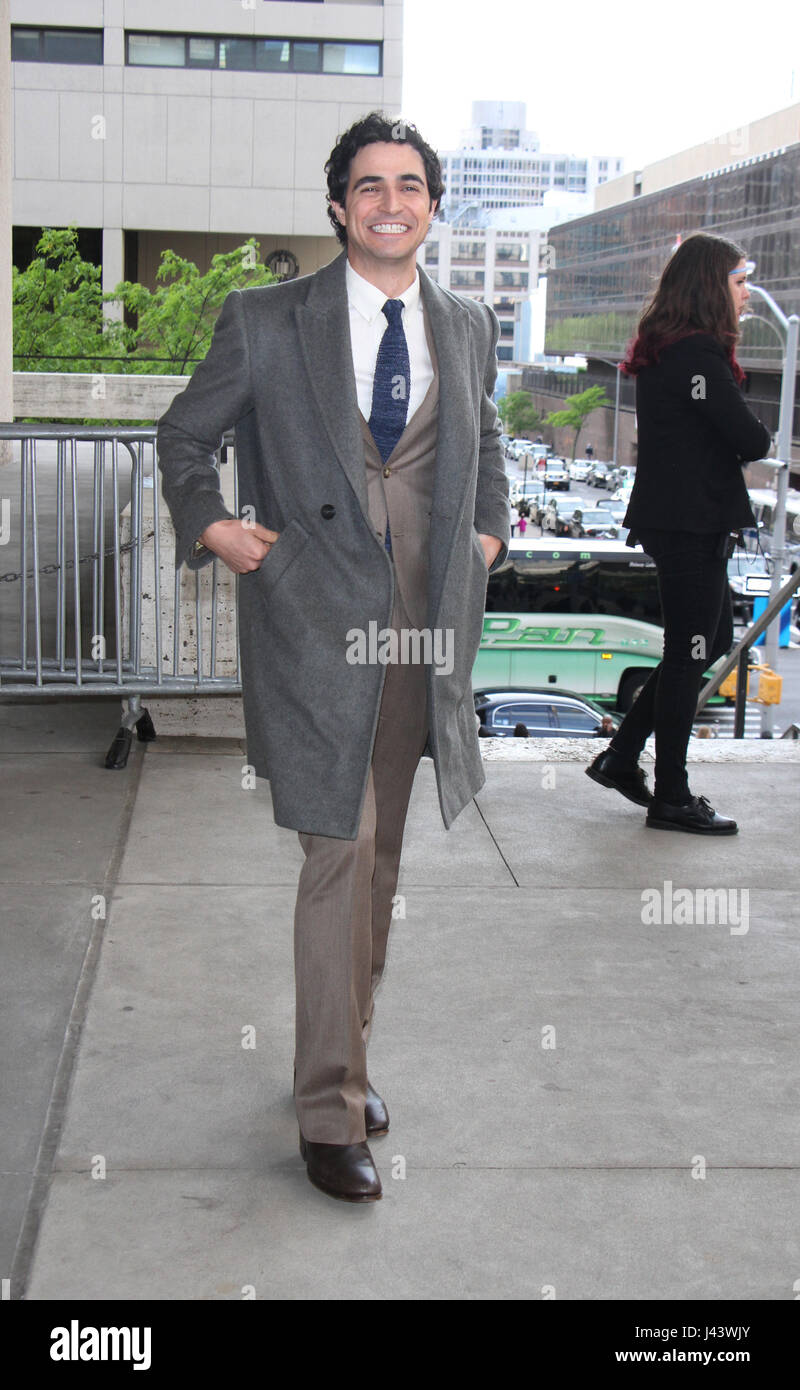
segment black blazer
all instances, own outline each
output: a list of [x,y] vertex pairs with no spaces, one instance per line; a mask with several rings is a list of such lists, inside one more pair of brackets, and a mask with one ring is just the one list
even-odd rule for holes
[[763,457],[771,445],[771,434],[748,407],[737,384],[721,342],[706,333],[694,333],[663,349],[658,363],[641,370],[636,379],[636,402],[638,429],[638,460],[634,484],[624,523],[635,535],[636,527],[701,533],[728,532],[755,525],[741,464]]

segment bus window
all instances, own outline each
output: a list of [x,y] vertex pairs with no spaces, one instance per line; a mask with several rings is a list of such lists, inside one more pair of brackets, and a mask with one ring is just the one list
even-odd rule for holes
[[[657,574],[653,562],[640,550],[607,540],[590,541],[566,538],[562,541],[534,539],[528,543],[513,540],[503,567],[489,575],[483,633],[473,672],[474,686],[509,683],[506,688],[554,686],[607,701],[623,700],[634,682],[638,686],[661,658],[663,641]],[[510,726],[530,720],[510,710],[507,715]]]

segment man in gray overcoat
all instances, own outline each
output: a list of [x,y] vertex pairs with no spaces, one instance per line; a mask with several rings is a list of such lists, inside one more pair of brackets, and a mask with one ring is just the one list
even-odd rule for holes
[[[224,302],[207,357],[159,423],[158,446],[164,491],[176,532],[176,563],[198,568],[217,555],[238,576],[243,692],[249,764],[270,783],[276,824],[297,830],[304,853],[295,913],[296,1026],[295,1099],[308,1176],[323,1192],[350,1201],[374,1201],[382,1192],[367,1140],[388,1132],[388,1108],[368,1081],[366,1055],[375,990],[383,971],[406,814],[416,767],[425,750],[433,757],[442,817],[447,828],[484,782],[471,689],[471,672],[481,635],[488,570],[504,561],[509,539],[508,490],[493,400],[499,326],[491,308],[439,288],[415,262],[443,193],[440,161],[414,128],[372,112],[341,136],[327,164],[329,216],[344,252],[313,276],[230,294]],[[224,430],[235,425],[241,517],[232,516],[222,501],[213,459]]]

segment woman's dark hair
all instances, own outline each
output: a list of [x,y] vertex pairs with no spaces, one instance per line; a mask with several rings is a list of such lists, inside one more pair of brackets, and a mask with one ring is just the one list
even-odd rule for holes
[[420,154],[423,162],[431,204],[437,204],[443,195],[444,189],[441,166],[438,156],[419,134],[415,126],[399,118],[391,120],[381,111],[372,111],[366,116],[355,122],[338,140],[325,166],[328,187],[327,210],[337,238],[343,246],[347,246],[347,233],[334,212],[333,202],[344,207],[352,160],[360,149],[370,144],[379,142],[408,144]]
[[729,289],[729,274],[745,256],[745,251],[735,243],[706,233],[694,233],[679,245],[664,268],[656,292],[639,320],[637,335],[628,348],[622,369],[627,375],[636,375],[642,368],[656,363],[663,348],[685,336],[700,332],[712,335],[725,347],[736,379],[741,384],[744,374],[735,357],[735,346],[739,336],[738,320]]

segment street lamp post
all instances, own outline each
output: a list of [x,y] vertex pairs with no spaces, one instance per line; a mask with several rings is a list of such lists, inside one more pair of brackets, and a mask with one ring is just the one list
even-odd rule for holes
[[595,360],[616,369],[616,382],[614,416],[613,447],[613,467],[617,468],[618,456],[619,421],[620,387],[621,370],[620,372],[620,362],[602,357],[598,357],[593,352],[589,354]]
[[618,440],[619,418],[620,382],[621,375],[620,364],[616,363],[616,379],[615,402],[614,425],[613,450],[613,465],[616,470],[618,458]]
[[[786,538],[786,508],[791,454],[793,418],[800,318],[794,314],[787,318],[769,293],[759,285],[749,284],[750,293],[758,296],[771,310],[780,327],[779,334],[784,350],[778,432],[776,446],[778,464],[776,490],[776,503],[773,528],[771,598],[779,592],[783,575]],[[779,614],[765,633],[765,657],[768,665],[776,670],[779,650],[780,620]],[[764,705],[762,709],[761,738],[773,738],[774,718],[774,706]]]

